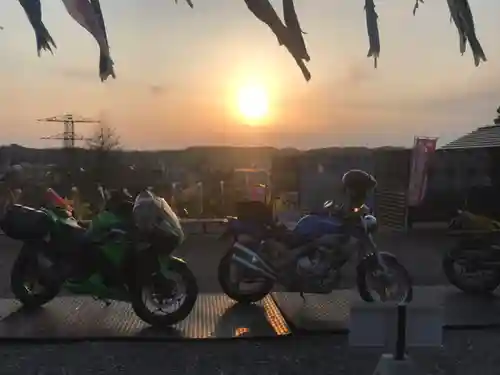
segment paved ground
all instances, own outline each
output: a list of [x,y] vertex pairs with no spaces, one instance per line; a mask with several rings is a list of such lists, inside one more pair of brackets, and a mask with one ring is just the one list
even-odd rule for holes
[[[379,350],[369,349],[349,349],[344,335],[270,340],[263,341],[239,339],[228,341],[174,342],[148,343],[86,343],[62,345],[10,345],[0,346],[0,374],[5,375],[137,375],[173,374],[186,375],[290,375],[294,374],[329,375],[371,375],[381,354]],[[498,349],[500,345],[500,332],[492,330],[484,332],[446,332],[444,348],[438,350],[410,351],[410,356],[418,366],[418,375],[499,375]]]

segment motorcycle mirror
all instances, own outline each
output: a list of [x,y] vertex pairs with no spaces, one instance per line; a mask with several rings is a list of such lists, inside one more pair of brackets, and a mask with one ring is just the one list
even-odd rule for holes
[[324,203],[323,207],[326,209],[331,208],[334,204],[333,200],[328,200]]

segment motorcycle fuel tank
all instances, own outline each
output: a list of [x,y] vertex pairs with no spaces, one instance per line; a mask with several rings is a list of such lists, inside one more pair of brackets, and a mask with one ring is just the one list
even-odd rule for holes
[[334,217],[317,215],[306,215],[300,219],[293,231],[296,234],[303,238],[313,239],[324,235],[339,234],[343,233],[343,225],[342,221],[338,218]]

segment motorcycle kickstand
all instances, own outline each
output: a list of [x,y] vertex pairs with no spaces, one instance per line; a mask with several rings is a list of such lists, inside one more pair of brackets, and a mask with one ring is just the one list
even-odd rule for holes
[[303,303],[306,303],[306,299],[304,294],[305,293],[301,291],[299,294],[303,301]]

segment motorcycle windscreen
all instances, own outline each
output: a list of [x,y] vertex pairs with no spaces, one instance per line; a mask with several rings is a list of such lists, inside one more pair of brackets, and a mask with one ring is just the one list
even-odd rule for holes
[[179,245],[184,241],[184,233],[178,217],[172,209],[164,199],[155,195],[147,190],[138,195],[135,201],[133,211],[133,215],[135,223],[139,230],[146,233],[150,233],[154,232],[162,234],[162,233],[167,237],[176,237]]
[[23,241],[40,239],[44,237],[50,232],[51,224],[51,220],[45,212],[21,205],[13,205],[5,214],[0,223],[0,227],[7,236],[13,239]]

